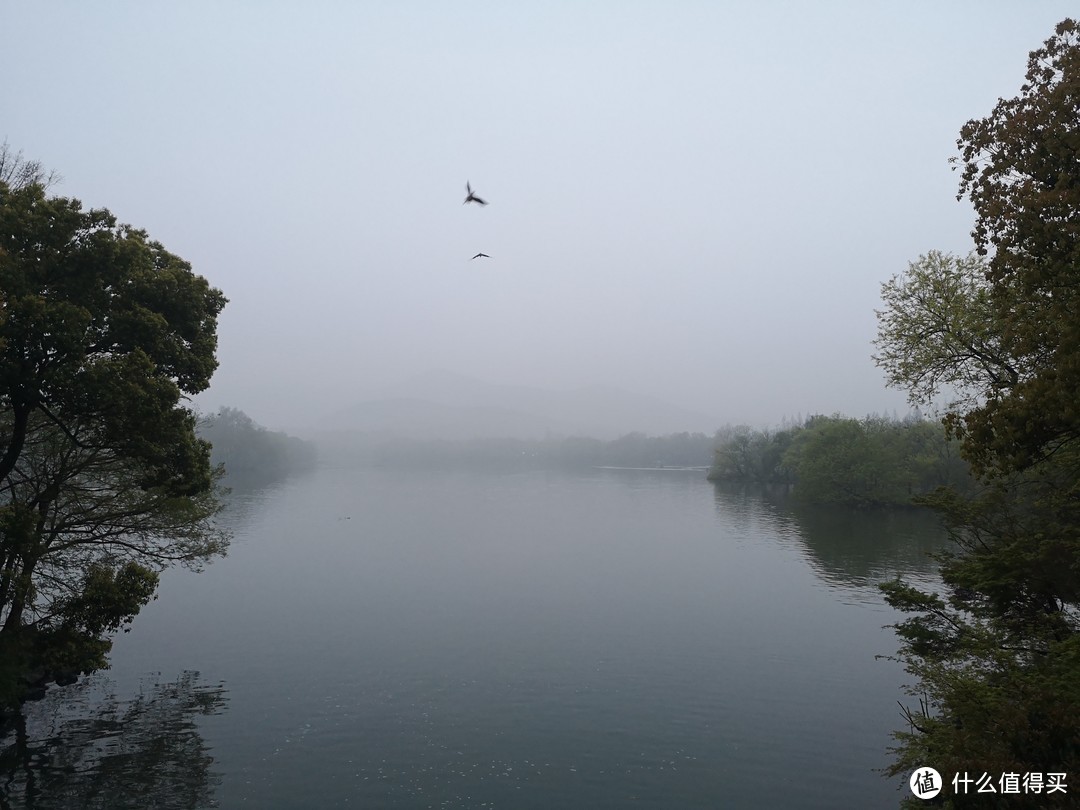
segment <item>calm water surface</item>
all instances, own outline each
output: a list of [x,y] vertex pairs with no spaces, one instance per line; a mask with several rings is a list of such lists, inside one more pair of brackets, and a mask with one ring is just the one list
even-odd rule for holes
[[934,566],[924,555],[941,543],[940,531],[922,516],[849,515],[826,510],[794,510],[759,493],[719,490],[695,473],[600,470],[589,472],[433,472],[325,469],[236,499],[230,517],[237,534],[230,555],[198,575],[179,570],[164,575],[159,597],[116,642],[109,676],[60,691],[29,709],[24,741],[36,759],[30,789],[19,780],[7,795],[35,807],[70,806],[71,796],[92,796],[89,805],[234,808],[429,807],[547,808],[896,807],[901,783],[881,776],[906,676],[896,664],[874,658],[894,651],[893,615],[874,585],[902,571],[927,581]]

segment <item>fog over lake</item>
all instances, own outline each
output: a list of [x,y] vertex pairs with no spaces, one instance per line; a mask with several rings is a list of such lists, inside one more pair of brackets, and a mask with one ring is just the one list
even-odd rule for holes
[[[285,483],[236,495],[231,515],[238,536],[230,555],[199,575],[173,571],[128,634],[118,637],[107,677],[121,702],[197,670],[188,690],[218,702],[192,719],[206,757],[160,769],[159,807],[200,806],[168,798],[177,766],[223,806],[540,807],[896,806],[898,782],[874,772],[886,765],[890,731],[899,727],[902,671],[874,655],[892,653],[896,639],[881,627],[894,619],[874,586],[901,571],[926,579],[932,566],[924,554],[942,542],[935,521],[918,514],[830,514],[758,492],[716,487],[688,471],[439,471],[324,468]],[[139,768],[137,736],[120,726],[104,732],[113,769]],[[30,737],[56,722],[57,689],[51,700],[30,706]]]
[[[24,308],[7,318],[13,287],[0,293],[8,354],[9,483],[21,535],[5,534],[8,624],[29,639],[17,696],[69,681],[155,582],[148,567],[121,588],[85,576],[98,554],[110,568],[128,553],[130,509],[107,512],[94,535],[44,516],[50,502],[97,517],[114,496],[161,494],[140,516],[174,518],[197,495],[211,520],[210,474],[189,413],[170,411],[175,380],[206,436],[218,418],[218,458],[233,470],[224,521],[236,535],[227,555],[197,574],[174,568],[111,651],[111,667],[29,703],[0,740],[0,807],[396,807],[531,808],[896,807],[908,787],[882,775],[906,697],[890,609],[877,585],[898,576],[932,590],[943,529],[924,511],[812,507],[792,499],[794,430],[818,423],[820,439],[935,427],[933,406],[916,416],[904,392],[887,388],[873,356],[883,284],[930,250],[967,255],[975,216],[952,165],[961,128],[1019,91],[1027,59],[1076,3],[639,2],[465,3],[193,2],[5,3],[0,8],[0,153],[59,174],[47,192],[109,211],[171,252],[137,264],[92,289],[124,307],[83,314],[84,275],[122,255],[76,228],[58,248],[30,193],[20,196],[4,252]],[[829,483],[871,469],[890,499],[848,486],[848,502],[897,505],[966,464],[937,432],[923,444],[865,444],[818,474]],[[776,452],[743,478],[785,482],[779,489],[709,483],[704,474],[720,437]],[[50,669],[37,659],[38,629],[78,629],[90,646]],[[144,529],[166,548],[195,518]],[[69,294],[41,327],[39,300]],[[168,559],[216,557],[210,541]],[[93,347],[81,317],[110,327]],[[150,386],[127,397],[128,370]],[[120,377],[88,374],[86,355]],[[107,591],[104,621],[91,584]]]

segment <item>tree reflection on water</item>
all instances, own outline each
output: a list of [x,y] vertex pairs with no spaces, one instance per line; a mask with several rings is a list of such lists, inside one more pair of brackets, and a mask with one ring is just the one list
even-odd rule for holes
[[868,594],[874,604],[883,601],[877,589],[878,584],[901,575],[912,581],[924,583],[935,581],[937,564],[930,555],[947,547],[948,539],[939,515],[928,509],[905,508],[863,509],[847,506],[806,504],[793,497],[787,485],[714,484],[716,508],[741,533],[746,534],[753,527],[766,527],[771,535],[794,544],[801,549],[814,574],[828,586]]
[[43,701],[25,705],[21,715],[0,731],[0,808],[145,808],[192,808],[217,806],[213,795],[221,777],[211,769],[214,761],[196,723],[196,715],[222,714],[226,700],[225,686],[202,684],[198,672],[184,672],[174,681],[155,680],[144,683],[135,698],[123,700],[106,691],[109,683],[103,678],[90,678],[75,686],[51,690]]

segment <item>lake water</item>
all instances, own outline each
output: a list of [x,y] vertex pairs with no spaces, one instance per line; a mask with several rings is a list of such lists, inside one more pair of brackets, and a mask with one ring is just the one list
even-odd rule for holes
[[180,570],[164,574],[159,597],[115,643],[112,670],[29,706],[20,763],[4,762],[0,793],[16,806],[331,808],[535,808],[896,807],[907,786],[882,776],[906,676],[897,664],[874,657],[894,653],[893,614],[874,585],[901,572],[929,582],[934,566],[925,553],[941,544],[940,530],[924,514],[882,515],[796,509],[756,492],[718,489],[695,473],[672,471],[415,471],[323,469],[262,490],[236,494],[229,518],[237,534],[229,555],[198,575]]

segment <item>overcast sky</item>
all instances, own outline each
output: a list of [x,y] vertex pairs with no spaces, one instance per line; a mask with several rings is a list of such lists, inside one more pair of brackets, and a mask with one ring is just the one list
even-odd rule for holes
[[[786,415],[906,410],[904,394],[887,390],[871,358],[880,284],[928,249],[968,252],[973,217],[948,163],[961,125],[1019,91],[1027,58],[1075,8],[1071,2],[400,2],[30,3],[0,0],[0,140],[64,175],[54,192],[109,209],[183,257],[231,299],[220,320],[219,371],[199,406],[233,405],[272,427],[302,426],[413,374],[440,368],[494,382],[567,389],[599,382],[655,396],[731,423],[776,424]],[[462,205],[467,179],[489,206]]]

